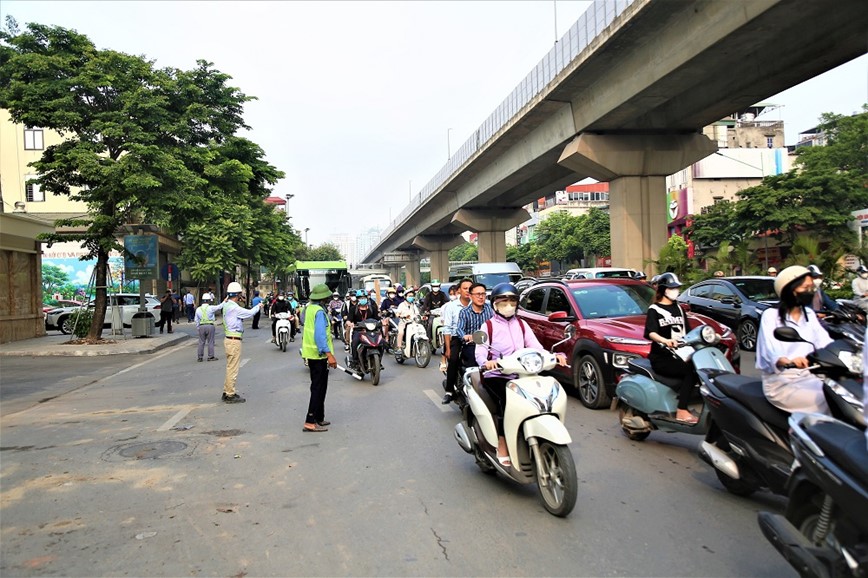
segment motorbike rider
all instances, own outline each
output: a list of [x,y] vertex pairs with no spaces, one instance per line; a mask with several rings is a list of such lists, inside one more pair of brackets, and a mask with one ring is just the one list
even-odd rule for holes
[[688,327],[685,313],[677,302],[679,292],[678,288],[682,285],[674,273],[668,272],[657,277],[655,300],[646,313],[644,337],[652,341],[650,354],[648,358],[654,371],[664,376],[682,379],[678,391],[678,403],[675,418],[679,423],[694,424],[699,420],[688,409],[690,400],[697,378],[691,365],[676,355],[671,349],[676,348],[685,335]]
[[817,314],[818,318],[823,319],[827,313],[839,310],[840,306],[835,300],[831,298],[822,290],[822,286],[824,275],[817,265],[812,264],[807,267],[812,277],[816,292],[813,301],[810,306]]
[[[395,287],[389,287],[385,298],[380,305],[380,317],[386,318],[386,313],[393,309],[397,309],[399,303],[396,302],[397,298],[397,293]],[[388,336],[391,325],[390,320],[384,320],[382,327],[384,337],[388,340]]]
[[[774,288],[780,299],[778,307],[767,309],[761,316],[756,353],[756,368],[762,371],[763,393],[771,404],[787,412],[829,413],[822,386],[822,381],[808,370],[807,355],[829,344],[833,341],[819,321],[815,312],[810,307],[815,297],[815,289],[810,269],[796,265],[784,269],[775,277]],[[773,336],[774,329],[783,326],[793,327],[806,342],[793,343],[780,341]]]
[[276,325],[278,318],[276,317],[277,313],[288,313],[293,316],[294,310],[283,292],[280,292],[274,303],[270,308],[272,320],[272,343],[276,343]]
[[357,302],[356,292],[352,290],[348,290],[342,311],[342,316],[344,320],[344,345],[345,351],[349,351],[352,325],[351,319],[354,313]]
[[494,311],[486,298],[487,288],[483,283],[475,282],[469,287],[470,304],[460,310],[458,321],[458,333],[464,341],[461,354],[461,362],[465,368],[477,366],[474,350],[475,346],[471,335],[480,328],[486,321],[494,316]]
[[868,268],[861,265],[856,269],[856,276],[852,281],[851,286],[856,304],[868,313]]
[[403,349],[403,343],[405,330],[408,322],[415,317],[420,315],[420,311],[415,301],[415,291],[408,289],[405,295],[405,299],[398,307],[396,314],[399,320],[398,328],[397,347],[399,351]]
[[371,312],[371,316],[376,317],[379,315],[379,308],[378,308],[375,296],[376,296],[376,292],[372,290],[370,293],[366,293],[362,290],[359,295],[359,300],[366,300],[368,306]]
[[[366,296],[357,299],[357,304],[353,309],[350,319],[351,345],[350,349],[352,353],[352,359],[354,364],[358,364],[357,351],[357,347],[360,341],[361,331],[352,330],[355,326],[363,321],[370,319],[375,318],[367,298]],[[364,291],[359,292],[364,296]]]
[[441,290],[441,283],[437,280],[432,280],[431,285],[431,290],[424,298],[421,305],[421,311],[429,317],[425,326],[428,333],[429,339],[433,339],[432,330],[433,316],[429,315],[433,309],[442,308],[448,301],[448,297]]
[[[495,418],[498,440],[497,460],[504,466],[511,466],[504,435],[503,421],[506,405],[506,385],[513,376],[502,374],[499,370],[498,359],[512,354],[522,348],[544,349],[526,323],[516,316],[519,294],[515,286],[509,283],[500,283],[493,288],[490,298],[495,314],[491,319],[485,321],[480,329],[487,337],[486,343],[476,345],[475,352],[476,361],[485,372],[482,383],[485,390],[497,400],[500,412]],[[566,355],[557,353],[558,365],[566,366]]]
[[443,307],[441,314],[441,320],[443,324],[444,342],[444,358],[447,363],[445,394],[441,402],[445,405],[451,403],[459,375],[459,358],[461,354],[463,339],[458,330],[458,319],[460,311],[470,304],[469,292],[472,280],[468,278],[463,278],[455,285],[458,297]]

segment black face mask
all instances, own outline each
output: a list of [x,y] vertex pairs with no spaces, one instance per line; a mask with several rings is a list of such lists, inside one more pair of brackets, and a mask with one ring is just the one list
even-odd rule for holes
[[802,306],[806,306],[810,305],[813,301],[815,295],[815,291],[809,291],[799,293],[795,293],[795,297],[798,304]]

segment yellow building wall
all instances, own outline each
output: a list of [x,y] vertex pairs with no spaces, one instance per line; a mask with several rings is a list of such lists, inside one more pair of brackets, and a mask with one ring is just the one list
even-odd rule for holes
[[57,132],[42,129],[43,143],[43,150],[26,150],[24,141],[25,125],[13,123],[7,110],[0,108],[0,184],[5,210],[10,213],[17,201],[25,202],[27,213],[33,214],[46,213],[82,213],[87,210],[83,203],[71,201],[68,196],[45,194],[44,201],[26,203],[25,185],[28,178],[37,176],[38,172],[27,164],[40,159],[46,147],[57,144],[64,140]]

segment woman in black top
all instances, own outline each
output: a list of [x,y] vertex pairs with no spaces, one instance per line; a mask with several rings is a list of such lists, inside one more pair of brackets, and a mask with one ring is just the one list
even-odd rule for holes
[[678,422],[693,424],[699,420],[687,409],[696,380],[692,366],[673,353],[669,348],[675,348],[687,332],[686,314],[676,302],[681,284],[674,273],[664,273],[658,277],[655,303],[650,306],[647,312],[644,336],[652,342],[649,360],[655,372],[668,377],[681,378],[681,385],[677,388],[678,396],[678,404],[675,418]]

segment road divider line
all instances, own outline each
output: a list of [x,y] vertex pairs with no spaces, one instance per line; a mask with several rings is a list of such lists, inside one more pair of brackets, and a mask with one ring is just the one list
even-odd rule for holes
[[189,407],[179,410],[173,417],[168,420],[155,431],[168,431],[173,427],[194,408],[190,405]]
[[447,404],[445,405],[441,404],[441,397],[435,391],[430,389],[423,390],[423,392],[436,406],[442,412],[447,412],[452,411],[451,404]]
[[139,363],[133,365],[108,376],[97,381],[106,381],[114,377],[118,376],[142,366],[150,362],[154,361],[172,353],[178,350],[178,348],[168,348],[165,352],[159,353]]
[[240,363],[239,368],[242,368],[249,360],[250,362],[250,358],[243,358]]

